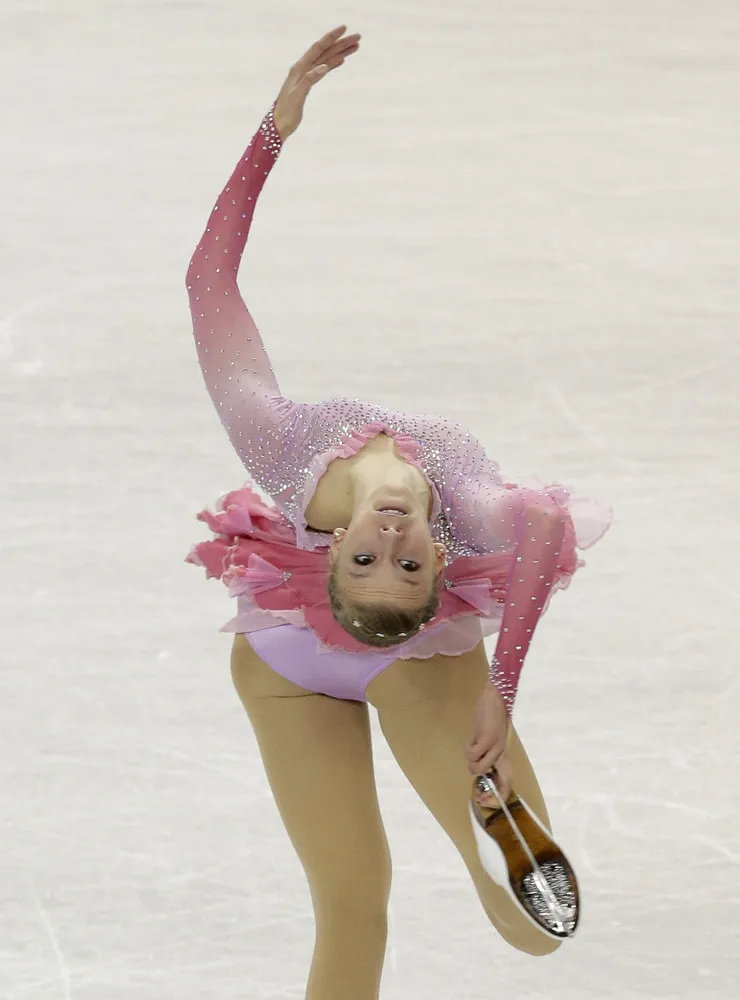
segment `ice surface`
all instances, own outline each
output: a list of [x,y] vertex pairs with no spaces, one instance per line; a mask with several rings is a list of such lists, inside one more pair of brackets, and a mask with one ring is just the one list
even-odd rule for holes
[[308,892],[268,791],[250,728],[230,684],[227,638],[216,629],[233,613],[225,592],[182,561],[192,541],[205,536],[192,513],[245,478],[210,405],[196,365],[183,282],[187,261],[216,195],[296,56],[322,31],[343,20],[366,36],[361,54],[320,86],[264,192],[243,273],[245,292],[270,346],[284,390],[300,399],[355,394],[418,410],[441,410],[472,427],[511,476],[537,473],[614,503],[616,525],[543,622],[524,672],[516,719],[547,795],[557,832],[579,870],[585,903],[581,935],[551,959],[535,960],[513,952],[488,926],[453,848],[416,800],[379,736],[376,771],[395,864],[391,939],[382,1000],[485,1000],[495,995],[550,1000],[727,1000],[737,996],[740,829],[738,717],[740,262],[740,7],[735,0],[560,0],[421,2],[168,0],[3,0],[1,8],[0,370],[2,433],[2,670],[0,674],[0,996],[5,1000],[221,1000],[301,997],[313,937]]

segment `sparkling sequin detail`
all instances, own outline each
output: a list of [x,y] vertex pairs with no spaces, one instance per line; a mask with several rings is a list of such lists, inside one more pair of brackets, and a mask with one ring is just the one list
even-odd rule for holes
[[[540,871],[560,907],[564,932],[568,935],[573,933],[578,917],[577,901],[568,872],[557,859],[541,864]],[[521,879],[519,898],[535,919],[557,933],[562,929],[553,917],[550,904],[538,886],[538,875],[534,872],[530,872]]]
[[507,713],[510,717],[512,712],[517,688],[517,678],[504,670],[502,670],[498,655],[494,653],[491,659],[488,676],[491,684],[497,688],[503,699],[507,709]]
[[547,602],[557,571],[563,537],[564,509],[545,493],[507,487],[479,441],[461,425],[435,415],[398,412],[358,399],[335,398],[319,403],[298,403],[282,395],[261,336],[238,290],[236,278],[259,194],[283,147],[270,110],[220,195],[186,274],[197,351],[207,388],[232,443],[254,481],[268,494],[296,527],[301,547],[328,546],[331,535],[299,533],[303,515],[317,485],[316,472],[323,457],[357,439],[365,427],[382,425],[386,434],[410,437],[419,444],[416,463],[436,492],[435,514],[429,528],[434,541],[445,544],[447,563],[458,557],[513,550],[515,556],[496,654],[495,679],[511,712],[520,672],[535,625]]

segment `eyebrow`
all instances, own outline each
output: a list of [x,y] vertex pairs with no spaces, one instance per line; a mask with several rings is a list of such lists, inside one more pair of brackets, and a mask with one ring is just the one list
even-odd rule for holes
[[[360,580],[369,578],[369,574],[361,574],[356,572],[350,571],[349,576],[354,579],[360,579]],[[403,582],[413,587],[418,587],[419,585],[418,581],[415,581],[407,578],[403,578]]]

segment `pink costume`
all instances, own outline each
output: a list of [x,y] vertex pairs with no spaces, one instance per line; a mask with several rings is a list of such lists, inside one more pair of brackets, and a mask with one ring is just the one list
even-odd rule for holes
[[[318,403],[297,403],[282,395],[258,330],[241,297],[236,279],[259,193],[280,152],[282,144],[270,110],[222,192],[187,271],[187,282],[198,354],[206,385],[231,441],[254,481],[274,500],[274,509],[261,504],[250,490],[235,493],[216,516],[201,514],[220,538],[219,566],[209,568],[203,542],[189,557],[229,583],[241,613],[224,630],[249,633],[251,644],[273,669],[307,689],[362,701],[368,682],[395,659],[470,651],[484,634],[499,631],[492,672],[511,713],[522,665],[537,623],[554,589],[566,586],[579,564],[574,549],[592,546],[609,526],[610,512],[595,502],[574,500],[564,487],[528,488],[506,484],[478,441],[463,427],[437,416],[399,412],[356,399],[332,399]],[[331,535],[308,528],[304,514],[319,481],[333,459],[353,455],[380,432],[391,435],[401,456],[422,471],[432,491],[431,537],[447,547],[445,588],[454,592],[457,573],[458,606],[448,598],[436,619],[419,635],[392,649],[360,648],[355,639],[326,621],[328,601],[317,596],[317,580],[325,588],[327,555]],[[305,582],[310,575],[301,552],[311,556],[313,585],[300,594],[289,586],[291,557],[298,561]],[[280,539],[277,549],[256,551],[272,532]],[[252,531],[258,507],[264,534]],[[247,587],[234,587],[239,574],[252,582]],[[478,576],[460,570],[468,558]],[[282,552],[284,559],[264,559],[272,551]]]

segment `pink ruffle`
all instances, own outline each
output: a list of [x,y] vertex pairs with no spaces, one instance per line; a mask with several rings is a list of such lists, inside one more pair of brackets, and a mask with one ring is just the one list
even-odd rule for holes
[[[561,484],[548,484],[535,480],[527,480],[516,483],[505,483],[506,488],[528,488],[538,492],[543,491],[553,498],[569,513],[571,533],[570,543],[583,550],[589,549],[601,539],[611,525],[613,518],[612,508],[608,505],[589,498],[573,496],[569,488]],[[575,567],[582,566],[582,561],[576,560]]]
[[612,510],[610,506],[588,498],[574,497],[568,496],[564,505],[570,515],[575,531],[575,538],[577,546],[581,549],[586,550],[590,548],[600,540],[609,528],[613,520]]
[[[332,615],[327,591],[329,564],[328,554],[296,547],[296,531],[278,510],[267,505],[249,486],[227,494],[218,502],[215,513],[203,511],[198,516],[218,537],[195,545],[185,561],[204,567],[207,577],[221,578],[238,604],[238,613],[221,631],[246,633],[286,623],[309,628],[315,633],[320,653],[336,648],[364,653],[369,648],[345,632]],[[455,655],[472,650],[483,637],[497,632],[503,617],[507,585],[513,556],[511,551],[459,558],[446,567],[437,615],[420,633],[396,648],[399,658],[426,658],[439,653]],[[589,501],[574,501],[565,487],[540,485],[571,514],[566,523],[566,536],[552,593],[567,588],[573,575],[582,564],[575,549],[593,544],[607,529],[610,519],[608,509]]]
[[285,611],[281,613],[266,611],[258,607],[248,600],[238,597],[237,602],[238,614],[224,625],[220,631],[232,634],[248,634],[252,632],[274,627],[281,624],[289,624],[301,627],[306,627],[305,618],[302,610],[294,611]]
[[315,457],[309,468],[300,508],[300,520],[296,528],[297,541],[301,548],[312,549],[326,547],[330,544],[331,534],[310,530],[305,519],[304,513],[314,494],[320,480],[333,460],[337,458],[349,458],[355,455],[372,440],[380,434],[385,434],[392,438],[401,457],[422,472],[430,488],[433,500],[432,522],[438,517],[442,508],[441,500],[437,488],[427,477],[420,460],[421,444],[411,436],[397,433],[382,422],[373,422],[344,437],[341,447],[323,452]]

